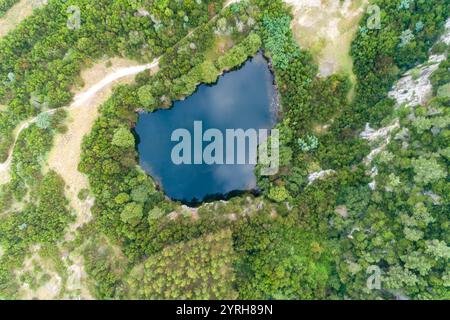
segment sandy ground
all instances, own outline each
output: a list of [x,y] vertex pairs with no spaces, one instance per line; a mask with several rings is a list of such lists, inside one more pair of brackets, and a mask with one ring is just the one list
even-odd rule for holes
[[[77,218],[76,222],[71,226],[66,238],[67,241],[73,239],[74,231],[79,227],[91,219],[90,209],[94,201],[90,198],[84,201],[79,200],[77,194],[83,189],[88,189],[88,182],[85,176],[77,170],[80,159],[81,147],[83,137],[89,133],[98,114],[98,107],[107,100],[111,94],[113,86],[118,83],[129,83],[134,79],[135,71],[139,71],[143,67],[137,66],[135,62],[123,59],[114,58],[110,60],[111,66],[107,66],[106,61],[102,61],[89,68],[82,72],[81,77],[85,85],[80,94],[75,97],[75,101],[68,110],[68,131],[64,134],[56,136],[53,148],[48,157],[48,167],[56,171],[64,180],[66,184],[66,195],[70,202],[71,207],[75,210]],[[156,70],[157,64],[153,64],[152,70]]]
[[[37,245],[30,248],[31,256],[25,259],[21,269],[16,272],[17,278],[26,273],[30,274],[38,280],[44,273],[49,277],[45,283],[41,283],[37,288],[32,289],[28,283],[22,283],[18,292],[19,298],[27,300],[33,299],[44,300],[52,300],[56,299],[71,300],[84,300],[93,299],[88,289],[87,276],[84,270],[83,260],[82,256],[77,250],[69,254],[68,252],[63,250],[61,256],[62,262],[67,271],[65,286],[62,277],[57,271],[52,261],[47,259],[43,259],[40,254],[40,246]],[[41,267],[40,271],[36,270],[36,266]]]
[[[4,184],[8,181],[10,176],[9,177],[9,173],[8,170],[4,169],[2,170],[0,167],[0,185]],[[9,163],[5,163],[8,167],[9,169]]]
[[295,37],[302,48],[308,48],[316,58],[319,65],[320,74],[324,76],[339,72],[344,72],[353,76],[352,68],[353,66],[350,54],[350,46],[355,34],[358,29],[359,21],[364,11],[367,0],[292,0],[285,0],[286,3],[292,6],[294,15],[294,19],[292,25]]
[[84,262],[82,254],[77,250],[70,253],[71,254],[64,253],[62,258],[66,265],[68,265],[67,272],[68,270],[68,276],[66,284],[66,291],[62,298],[66,300],[70,299],[81,300],[92,300],[93,298],[89,291],[88,286],[88,277],[84,269]]
[[51,263],[42,259],[39,254],[40,246],[36,245],[31,248],[31,256],[25,259],[23,266],[16,274],[18,278],[25,273],[31,273],[35,277],[39,277],[43,273],[35,271],[35,264],[42,268],[45,273],[50,277],[48,281],[35,290],[31,289],[29,283],[22,283],[20,288],[18,294],[21,299],[30,300],[32,299],[45,300],[55,299],[62,288],[62,279],[54,269]]
[[36,0],[21,0],[10,9],[0,20],[0,37],[2,37],[17,26],[17,25],[27,17],[32,14]]
[[[88,75],[84,82],[86,83],[85,87],[88,88],[75,96],[74,101],[71,105],[65,108],[69,113],[74,110],[80,108],[82,109],[88,105],[91,99],[95,99],[97,95],[121,79],[134,76],[135,75],[146,70],[157,70],[159,65],[159,57],[149,64],[127,67],[117,67],[113,65],[111,73],[98,82],[91,86],[89,86],[91,78],[93,79],[97,79],[97,72],[100,72],[101,67],[93,67],[93,71]],[[23,130],[29,127],[28,126],[36,121],[37,117],[35,117],[26,121],[19,125],[15,132],[15,140],[9,154],[8,158],[4,163],[0,163],[0,184],[8,182],[9,177],[9,167],[11,163],[14,147],[18,137]],[[58,109],[52,109],[45,112],[51,114],[53,113]]]

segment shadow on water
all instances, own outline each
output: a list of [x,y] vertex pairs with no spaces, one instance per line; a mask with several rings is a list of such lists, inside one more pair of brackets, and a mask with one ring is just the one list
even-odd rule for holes
[[187,199],[178,200],[174,199],[172,200],[178,201],[190,207],[195,208],[200,206],[206,203],[210,203],[223,200],[223,201],[227,201],[232,198],[239,197],[247,195],[251,195],[256,197],[260,195],[260,191],[256,188],[251,190],[234,190],[229,192],[225,194],[220,193],[214,194],[210,194],[205,196],[200,200],[195,198],[187,200]]

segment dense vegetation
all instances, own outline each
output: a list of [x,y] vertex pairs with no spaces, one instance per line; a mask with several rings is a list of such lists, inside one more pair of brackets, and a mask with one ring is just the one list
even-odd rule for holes
[[[432,7],[421,1],[374,1],[382,10],[381,30],[367,30],[362,27],[351,48],[358,80],[355,98],[333,128],[340,127],[341,134],[349,127],[356,128],[367,121],[374,125],[387,125],[399,116],[401,128],[391,133],[391,142],[379,157],[383,163],[376,159],[366,176],[349,176],[344,185],[340,184],[336,197],[336,205],[343,204],[348,211],[345,219],[338,215],[332,218],[333,232],[340,246],[342,259],[338,260],[338,271],[341,283],[339,291],[351,297],[368,297],[436,299],[448,299],[448,269],[444,264],[448,240],[448,217],[447,190],[448,158],[435,156],[449,145],[446,139],[448,124],[445,119],[448,100],[431,100],[426,107],[394,109],[392,100],[385,98],[392,84],[404,70],[426,59],[428,51],[449,15],[444,8],[449,6],[447,1],[435,1]],[[381,290],[370,290],[367,283],[374,271],[379,273]],[[440,203],[430,202],[430,192],[434,195],[440,194],[444,200]],[[376,175],[375,184],[368,185],[367,175]],[[438,111],[432,118],[433,111],[436,107]],[[424,126],[417,131],[417,126]],[[413,36],[405,37],[412,32]]]
[[[450,99],[434,98],[426,107],[418,106],[412,109],[405,107],[398,109],[401,127],[392,134],[393,141],[376,158],[373,163],[379,172],[374,179],[376,187],[371,190],[368,185],[361,184],[344,188],[338,196],[338,203],[345,205],[348,210],[348,218],[336,217],[333,222],[335,232],[341,242],[341,251],[344,258],[339,264],[339,272],[346,285],[346,291],[353,296],[362,297],[366,294],[361,288],[367,277],[365,272],[370,265],[377,265],[382,270],[381,281],[385,296],[405,296],[422,299],[448,299],[448,260],[450,256],[450,249],[447,245],[449,233],[448,224],[449,219],[448,200],[449,185],[447,180],[448,168],[448,127],[450,123],[449,108]],[[352,237],[347,235],[352,231]]]
[[[104,105],[89,135],[84,140],[80,171],[87,175],[91,187],[79,197],[95,196],[94,220],[83,227],[73,245],[81,248],[92,295],[102,299],[232,298],[251,299],[307,299],[382,298],[449,299],[449,187],[448,180],[450,107],[448,57],[431,76],[434,97],[423,106],[399,106],[387,96],[389,90],[403,72],[425,61],[447,18],[448,1],[374,0],[381,9],[381,29],[367,29],[365,16],[351,48],[357,82],[353,96],[349,95],[351,85],[347,74],[317,77],[318,69],[311,55],[297,45],[292,36],[290,11],[281,0],[252,0],[233,4],[222,10],[223,1],[124,1],[88,3],[82,0],[64,2],[52,1],[0,41],[0,76],[9,80],[0,84],[0,102],[9,106],[6,112],[0,112],[0,157],[4,158],[12,143],[12,131],[20,121],[41,113],[35,122],[20,135],[14,149],[10,182],[0,187],[0,297],[14,297],[18,285],[13,272],[22,262],[31,245],[59,242],[72,218],[64,194],[64,181],[43,165],[54,135],[63,131],[64,112],[46,113],[42,111],[67,105],[73,96],[70,89],[82,66],[104,54],[127,56],[147,62],[161,55],[159,71],[152,75],[147,72],[138,75],[134,84],[118,86]],[[280,171],[276,176],[257,177],[261,193],[259,197],[244,195],[222,202],[206,203],[195,210],[167,199],[152,179],[138,166],[133,129],[139,111],[153,112],[159,108],[170,108],[174,101],[190,96],[200,83],[214,83],[222,73],[235,69],[261,49],[270,62],[280,97]],[[366,122],[375,127],[392,125],[384,140],[368,142],[359,136]],[[81,29],[69,30],[65,27],[68,4],[84,7]],[[448,56],[448,47],[439,43],[432,50]],[[328,169],[328,175],[313,182],[310,175]],[[366,156],[378,147],[380,152],[371,160]]]
[[62,238],[65,228],[73,218],[70,213],[64,193],[65,182],[53,171],[44,172],[43,167],[46,156],[52,145],[53,138],[56,133],[64,130],[62,123],[65,117],[65,111],[59,111],[51,116],[42,116],[26,130],[20,134],[15,146],[10,172],[11,177],[9,182],[0,186],[0,210],[5,214],[0,215],[0,246],[5,251],[0,263],[0,286],[3,290],[0,296],[5,297],[6,292],[14,296],[15,281],[11,271],[20,266],[30,246],[40,244],[49,244],[54,245],[56,241]]
[[219,233],[206,236],[184,243],[165,248],[162,252],[145,260],[141,265],[137,265],[131,272],[129,282],[130,290],[129,294],[132,299],[232,299],[237,297],[232,287],[234,278],[232,265],[234,258],[230,231],[223,230]]
[[238,272],[237,287],[240,299],[321,299],[326,297],[327,286],[331,264],[330,249],[319,237],[315,237],[303,227],[298,225],[298,221],[292,216],[285,219],[274,219],[269,216],[259,215],[249,219],[245,219],[236,230],[235,237],[235,250],[241,255],[236,268]]

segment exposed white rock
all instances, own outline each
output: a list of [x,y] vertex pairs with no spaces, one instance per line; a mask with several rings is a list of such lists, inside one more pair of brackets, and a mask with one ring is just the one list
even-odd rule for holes
[[354,239],[353,234],[354,232],[358,232],[362,230],[358,227],[354,227],[351,231],[347,236],[348,238],[352,240]]
[[402,128],[395,136],[394,138],[395,140],[408,141],[410,136],[408,128]]
[[[396,100],[398,106],[405,104],[408,106],[422,105],[426,104],[429,99],[432,95],[432,86],[429,78],[434,71],[438,69],[440,62],[446,59],[446,55],[431,55],[427,62],[405,73],[403,77],[394,85],[388,96]],[[391,132],[400,127],[398,119],[392,125],[376,130],[371,128],[369,123],[367,123],[365,129],[359,136],[373,143],[382,140],[379,144],[376,144],[365,160],[366,164],[370,164],[377,155],[389,144],[391,137]],[[402,148],[407,149],[409,136],[407,129],[404,129],[395,136],[395,139],[403,140]],[[440,41],[450,44],[450,18],[446,23],[446,30]],[[368,186],[373,190],[376,188],[376,184],[374,180]],[[414,115],[412,112],[409,120],[413,120]]]
[[289,202],[285,202],[286,207],[288,211],[290,211],[294,208],[293,207]]
[[392,125],[376,130],[371,128],[369,123],[366,124],[365,131],[361,132],[360,137],[369,141],[375,141],[381,138],[386,139],[392,131],[398,128],[399,128],[399,122],[397,119]]
[[[446,55],[431,55],[427,63],[421,65],[405,73],[403,77],[394,85],[388,96],[396,100],[398,105],[406,104],[407,106],[424,105],[428,101],[432,94],[432,86],[429,77],[438,67],[440,62],[446,59]],[[448,19],[445,26],[446,30],[444,34],[441,36],[440,40],[448,45],[450,42],[450,19]]]
[[378,170],[377,166],[373,166],[370,172],[370,176],[373,180],[368,184],[369,188],[373,191],[376,190],[376,186],[377,186],[375,178],[378,174]]
[[365,162],[368,164],[370,164],[378,154],[382,152],[388,143],[390,142],[390,138],[388,136],[385,143],[379,147],[372,149],[368,156],[366,157]]
[[257,206],[257,210],[260,210],[264,208],[264,204],[262,200],[261,202],[259,202]]
[[146,10],[144,8],[140,8],[135,14],[136,17],[143,17],[150,16],[150,13]]
[[311,173],[308,177],[308,181],[309,181],[308,185],[309,185],[314,182],[314,181],[318,179],[322,179],[331,174],[333,174],[336,172],[333,170],[322,170],[322,171]]
[[435,55],[430,57],[429,61],[430,65],[425,64],[405,73],[405,75],[397,82],[389,93],[388,96],[396,100],[398,105],[406,104],[407,106],[424,105],[432,97],[432,85],[429,78],[434,71],[438,69],[439,63],[445,59],[444,55]]
[[371,177],[374,177],[378,175],[378,168],[379,167],[376,166],[372,167],[371,172]]
[[439,205],[441,200],[441,197],[438,195],[437,195],[430,191],[425,191],[427,192],[423,192],[423,194],[430,197],[431,198],[434,205]]
[[450,44],[450,19],[448,19],[445,26],[446,32],[441,36],[440,40],[448,45]]
[[364,131],[360,135],[360,137],[367,140],[371,142],[382,140],[381,145],[373,149],[372,150],[365,160],[366,164],[370,164],[373,160],[379,153],[383,151],[387,144],[389,144],[391,138],[390,135],[391,132],[400,127],[398,119],[391,125],[377,130],[372,129],[368,123],[367,123]]

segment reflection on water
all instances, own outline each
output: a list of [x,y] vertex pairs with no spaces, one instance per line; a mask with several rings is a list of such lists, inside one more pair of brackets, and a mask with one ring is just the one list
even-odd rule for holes
[[[212,86],[201,85],[193,95],[182,101],[175,102],[174,107],[169,110],[160,110],[153,113],[140,114],[136,129],[140,141],[138,147],[141,167],[150,175],[157,180],[167,195],[173,199],[188,202],[195,200],[203,200],[210,195],[225,195],[233,191],[242,191],[255,189],[256,183],[253,165],[176,165],[171,162],[171,155],[172,149],[177,143],[170,140],[173,131],[180,128],[186,128],[193,136],[193,129],[194,121],[203,121],[203,132],[211,128],[217,128],[225,135],[225,129],[271,129],[275,122],[275,115],[274,104],[275,90],[273,84],[273,77],[263,56],[260,52],[256,57],[246,62],[244,66],[238,70],[227,73],[219,78],[218,83]],[[204,147],[209,143],[202,143]]]

